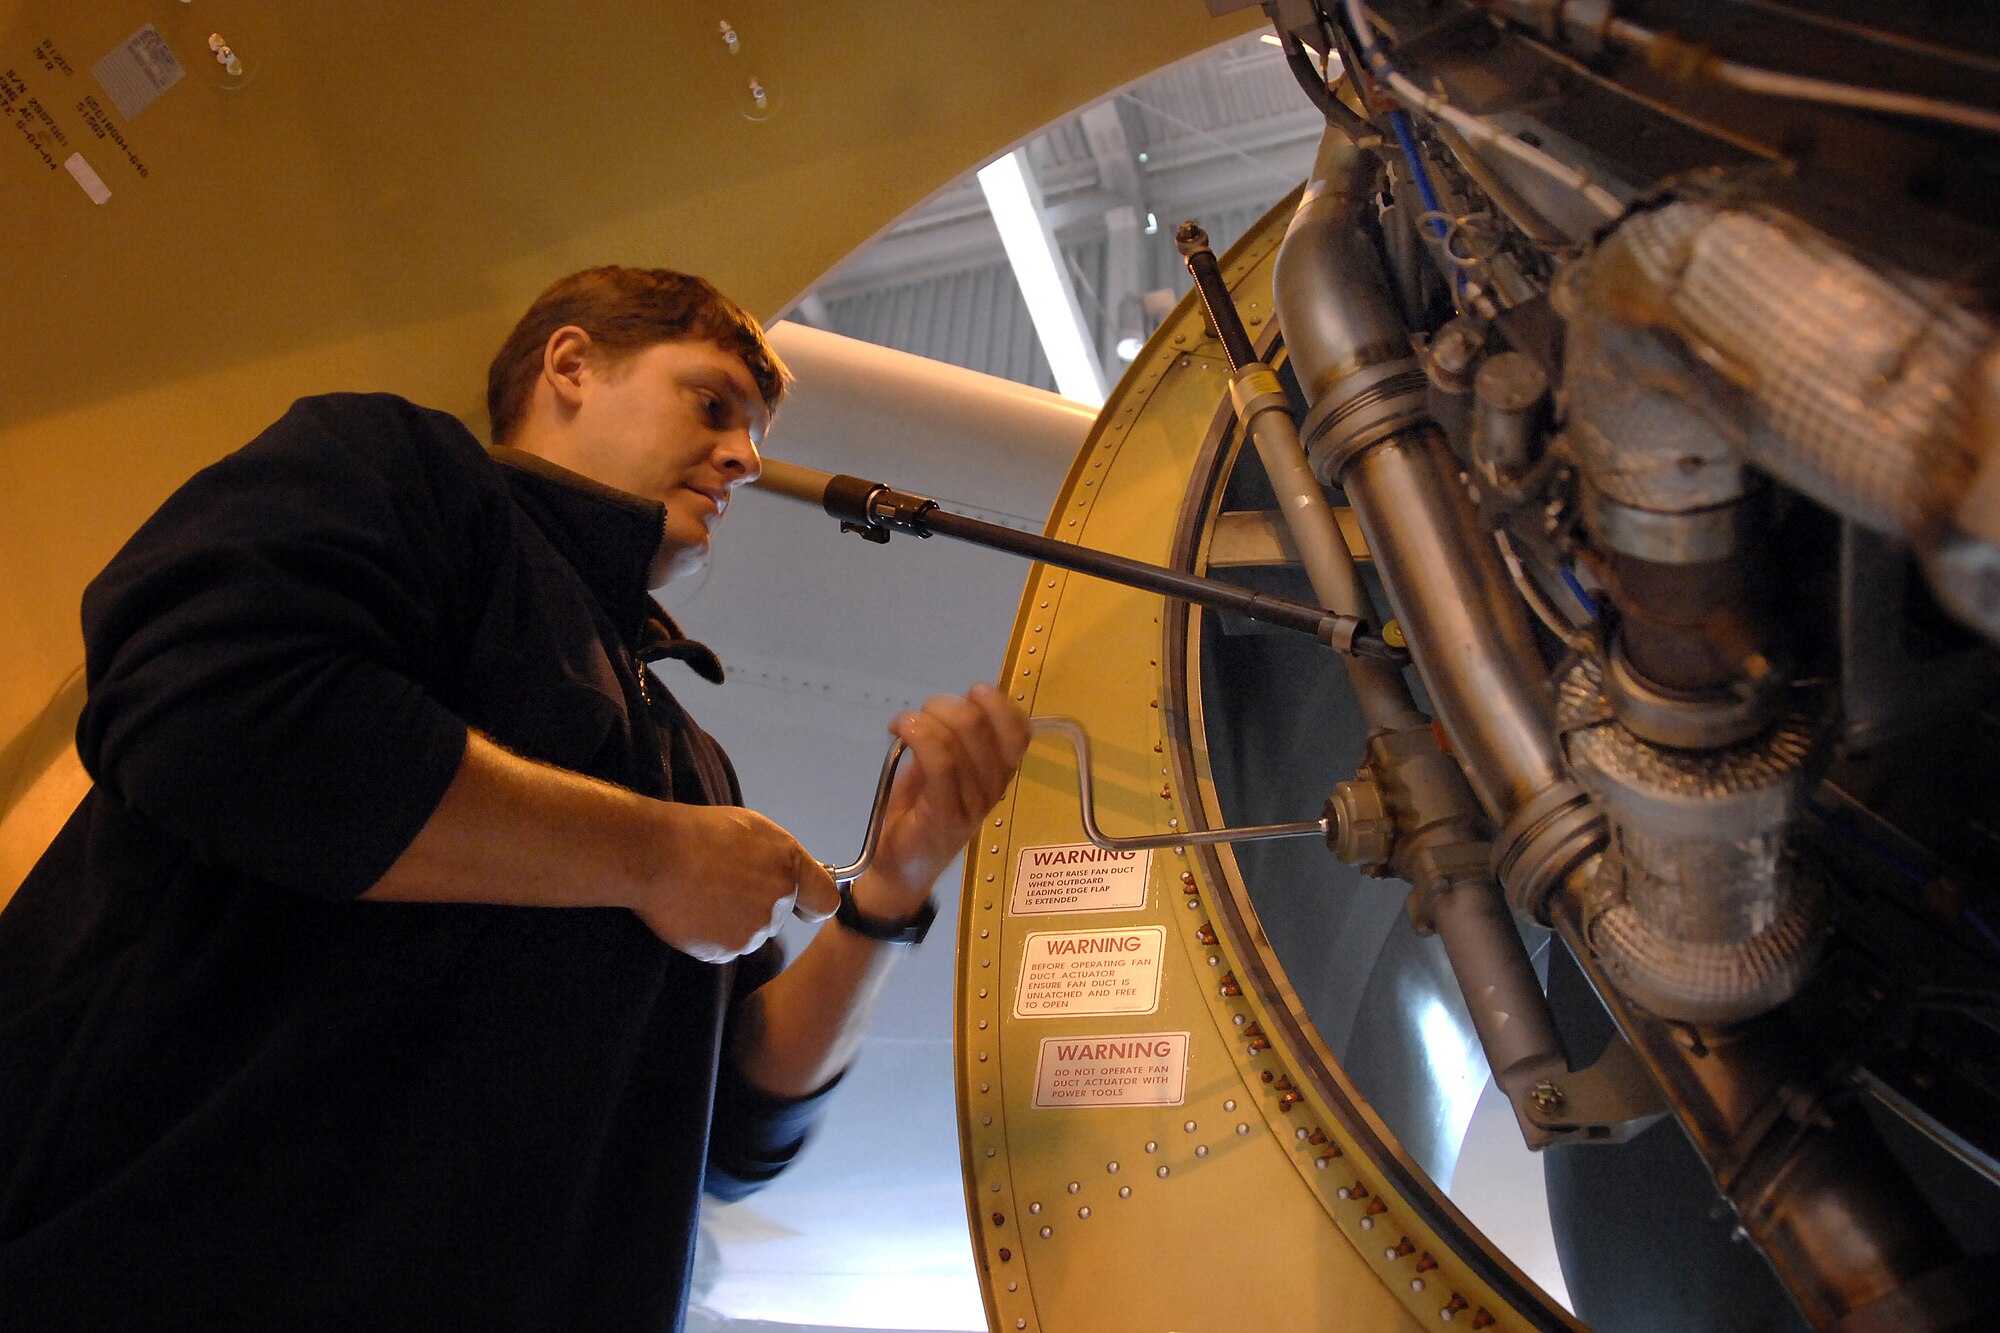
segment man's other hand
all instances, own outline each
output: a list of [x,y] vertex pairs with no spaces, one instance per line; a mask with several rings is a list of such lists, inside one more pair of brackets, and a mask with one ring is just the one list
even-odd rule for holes
[[889,730],[909,747],[893,787],[880,844],[871,871],[853,887],[858,905],[870,916],[896,920],[915,914],[938,877],[964,847],[981,819],[997,804],[1020,766],[1029,741],[1028,718],[994,687],[980,683],[963,696],[934,696],[918,711],[899,715]]
[[785,830],[766,817],[744,808],[673,805],[652,878],[653,890],[633,909],[661,940],[703,962],[723,962],[754,950],[775,934],[794,910],[807,920],[823,920],[837,908],[840,896],[828,872]]

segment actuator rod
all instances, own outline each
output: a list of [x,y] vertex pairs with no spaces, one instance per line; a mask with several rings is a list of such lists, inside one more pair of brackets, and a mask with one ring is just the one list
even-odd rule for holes
[[[1284,522],[1291,533],[1315,596],[1324,604],[1366,622],[1376,615],[1322,487],[1309,464],[1283,386],[1269,366],[1258,361],[1203,227],[1189,219],[1176,229],[1176,244],[1186,262],[1202,304],[1225,349],[1231,372],[1231,389],[1238,414],[1264,466]],[[1373,729],[1400,730],[1429,724],[1416,709],[1402,671],[1355,655],[1344,666],[1366,721]]]
[[942,535],[1258,621],[1307,634],[1344,653],[1394,662],[1407,661],[1406,654],[1384,642],[1379,633],[1359,618],[1243,589],[1223,582],[1028,533],[943,510],[935,501],[849,475],[833,474],[766,457],[756,487],[816,506],[871,541],[886,542],[892,529],[924,537]]

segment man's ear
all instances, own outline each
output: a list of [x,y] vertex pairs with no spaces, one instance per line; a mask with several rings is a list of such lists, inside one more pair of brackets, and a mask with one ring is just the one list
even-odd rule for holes
[[574,325],[566,325],[553,332],[544,346],[542,377],[552,394],[557,407],[566,412],[575,412],[581,405],[585,372],[595,343],[588,332]]

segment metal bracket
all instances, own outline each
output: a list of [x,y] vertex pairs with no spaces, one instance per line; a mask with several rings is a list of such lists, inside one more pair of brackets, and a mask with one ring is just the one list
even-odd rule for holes
[[1597,1060],[1582,1070],[1548,1076],[1530,1086],[1520,1107],[1528,1120],[1551,1135],[1549,1142],[1621,1143],[1633,1138],[1668,1112],[1668,1103],[1636,1054],[1624,1040],[1614,1037]]

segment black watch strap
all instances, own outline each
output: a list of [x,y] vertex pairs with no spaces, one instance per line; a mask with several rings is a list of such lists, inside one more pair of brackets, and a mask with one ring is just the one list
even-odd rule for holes
[[886,921],[864,915],[854,901],[849,883],[839,885],[840,903],[834,919],[848,929],[867,938],[882,942],[915,945],[925,938],[937,914],[937,905],[934,898],[927,899],[915,916],[903,921]]

